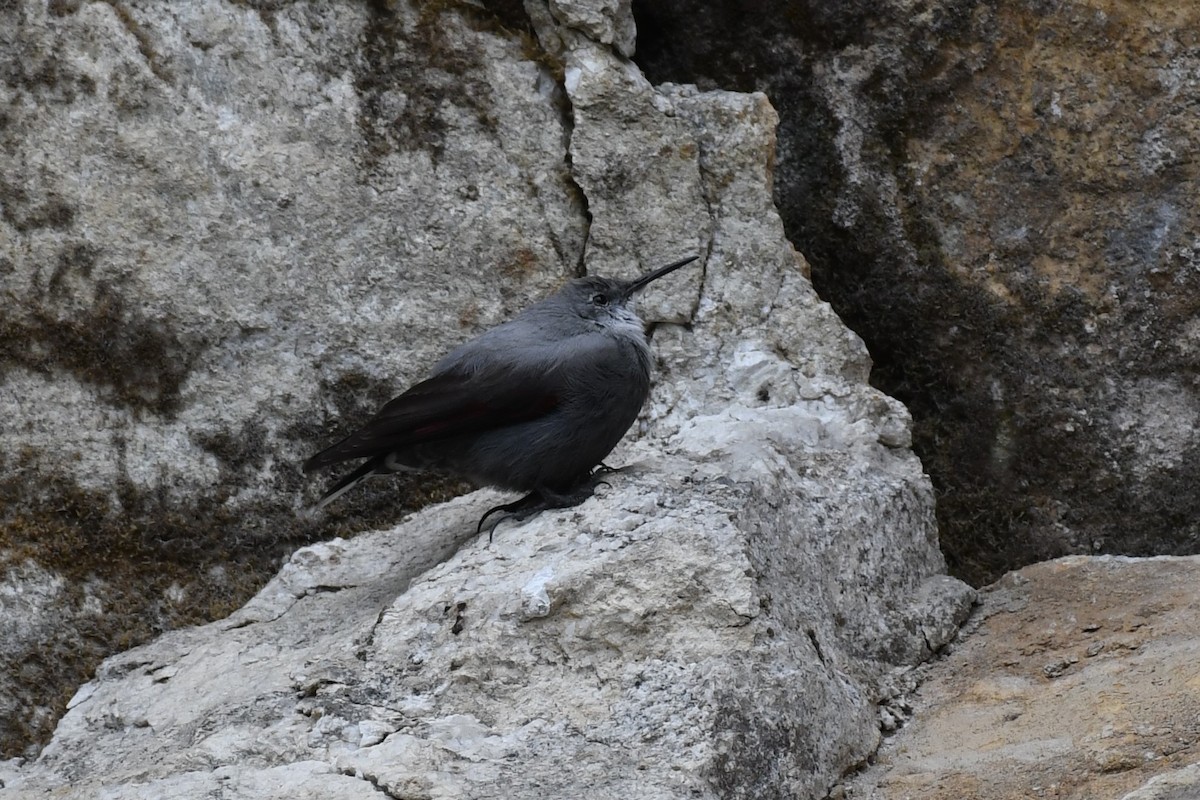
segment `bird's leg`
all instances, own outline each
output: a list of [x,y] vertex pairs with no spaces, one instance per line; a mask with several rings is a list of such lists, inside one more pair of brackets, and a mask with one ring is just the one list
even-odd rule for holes
[[506,512],[507,516],[500,517],[489,529],[489,544],[496,528],[503,520],[511,518],[517,521],[522,521],[546,509],[574,507],[592,496],[599,484],[609,485],[606,481],[598,480],[597,475],[607,472],[615,472],[615,469],[602,465],[595,470],[587,474],[568,491],[561,493],[542,487],[515,501],[491,508],[481,518],[477,526],[477,534],[481,532],[486,519],[496,512]]

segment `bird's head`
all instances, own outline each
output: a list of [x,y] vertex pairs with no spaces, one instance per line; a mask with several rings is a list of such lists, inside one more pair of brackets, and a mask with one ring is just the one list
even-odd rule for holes
[[643,324],[631,308],[631,301],[637,292],[653,281],[695,260],[699,257],[692,256],[651,272],[631,281],[591,276],[573,280],[560,292],[571,311],[584,319],[615,332],[643,333]]

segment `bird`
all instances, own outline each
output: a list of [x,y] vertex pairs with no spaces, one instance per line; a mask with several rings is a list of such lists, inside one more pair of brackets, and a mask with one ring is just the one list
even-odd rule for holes
[[431,369],[429,376],[382,406],[364,425],[303,463],[305,474],[356,458],[366,461],[331,486],[316,505],[320,510],[369,477],[426,469],[464,478],[477,485],[525,494],[519,500],[490,508],[479,521],[477,532],[494,512],[520,520],[546,509],[571,507],[589,498],[601,482],[597,476],[610,469],[602,463],[635,421],[650,392],[651,355],[645,325],[630,307],[635,294],[649,284],[700,258],[694,254],[630,280],[590,276],[577,278],[514,317],[452,350]]

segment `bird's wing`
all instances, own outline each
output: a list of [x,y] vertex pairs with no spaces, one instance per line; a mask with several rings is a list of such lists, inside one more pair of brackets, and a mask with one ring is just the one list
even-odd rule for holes
[[469,370],[449,369],[415,385],[389,402],[361,428],[336,444],[310,458],[303,466],[306,472],[351,459],[387,454],[412,445],[488,430],[538,418],[558,408],[565,384],[559,370],[550,366],[542,359],[498,359],[486,367]]

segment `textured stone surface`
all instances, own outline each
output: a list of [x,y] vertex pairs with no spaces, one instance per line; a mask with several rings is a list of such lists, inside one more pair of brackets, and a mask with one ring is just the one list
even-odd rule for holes
[[[367,149],[351,149],[361,194],[398,205],[347,207],[369,221],[294,243],[307,261],[295,270],[246,268],[248,313],[268,328],[226,360],[236,376],[242,357],[283,381],[262,389],[272,403],[291,386],[298,420],[323,398],[320,376],[342,368],[403,379],[437,348],[499,319],[553,275],[551,267],[583,258],[591,271],[626,275],[687,252],[705,256],[697,267],[648,292],[641,309],[654,327],[657,379],[651,407],[612,461],[627,466],[598,497],[575,508],[500,527],[493,544],[473,535],[475,520],[499,496],[485,491],[424,510],[392,528],[303,547],[253,601],[224,621],[173,632],[107,660],[78,692],[41,757],[3,772],[6,795],[74,794],[158,798],[224,792],[243,797],[723,797],[818,796],[875,748],[907,671],[951,637],[971,606],[972,590],[942,574],[929,482],[912,452],[905,408],[865,384],[869,361],[863,345],[816,295],[771,203],[775,114],[764,96],[651,85],[620,53],[627,24],[609,4],[561,3],[528,6],[535,42],[448,11],[433,19],[400,5],[395,19],[364,19],[352,8],[328,36],[351,44],[362,31],[433,35],[435,45],[408,80],[344,80],[321,95],[377,116],[346,114]],[[160,81],[182,68],[143,40],[191,43],[165,6],[146,9],[139,51]],[[204,19],[235,17],[273,43],[301,14],[310,23],[328,13],[301,5],[258,16],[239,7],[211,5]],[[514,277],[493,256],[520,223],[562,254],[536,252]],[[527,109],[526,127],[482,114],[506,79]],[[457,96],[434,106],[411,86],[418,77],[438,97],[445,58],[477,58],[455,75]],[[382,34],[346,56],[402,65],[416,57]],[[535,205],[526,223],[462,210],[483,199]],[[358,260],[354,235],[396,248],[377,264]],[[170,412],[183,420],[209,396],[196,384]],[[289,446],[264,422],[267,465]],[[512,128],[512,138],[462,134],[484,124]],[[293,451],[325,431],[309,422],[292,440]],[[296,69],[330,57],[317,38]],[[203,55],[246,34],[239,28],[212,38]],[[421,130],[400,129],[416,110],[433,117]],[[251,402],[242,392],[222,402],[231,416]],[[445,330],[447,309],[475,309]],[[296,147],[312,147],[313,132],[292,131]],[[269,313],[294,315],[286,332]],[[317,269],[310,246],[334,262]],[[461,154],[482,171],[453,165]]]
[[[225,621],[167,634],[155,642],[109,659],[74,698],[51,743],[32,765],[0,774],[8,797],[33,797],[55,787],[70,787],[70,796],[193,797],[226,785],[239,797],[283,797],[310,774],[321,778],[299,796],[363,796],[375,790],[396,797],[744,797],[821,795],[843,770],[866,757],[878,742],[880,688],[891,669],[927,656],[966,614],[972,595],[962,584],[934,605],[927,598],[940,589],[927,486],[907,459],[879,444],[871,420],[785,409],[748,409],[695,419],[668,440],[637,443],[618,454],[630,467],[599,500],[500,529],[493,544],[473,535],[475,519],[496,497],[482,492],[423,511],[394,529],[305,547],[252,602]],[[796,447],[806,428],[825,427],[842,438],[833,449]],[[763,423],[761,440],[729,439],[735,419]],[[359,778],[357,789],[337,775]]]
[[[202,796],[404,796],[497,798],[818,795],[874,749],[904,673],[951,637],[972,603],[972,590],[942,575],[929,482],[912,453],[907,411],[865,384],[870,364],[863,345],[816,295],[772,205],[775,113],[765,97],[652,85],[625,59],[632,25],[623,4],[531,3],[524,22],[467,11],[298,4],[262,12],[216,2],[198,6],[28,5],[10,11],[31,54],[56,52],[53,83],[25,70],[8,85],[22,112],[13,131],[48,129],[40,144],[27,136],[9,161],[17,248],[11,326],[44,335],[33,357],[9,350],[2,397],[25,428],[5,430],[28,475],[49,475],[120,507],[152,492],[161,508],[185,514],[209,497],[252,543],[337,527],[292,515],[316,489],[299,485],[294,459],[471,332],[505,318],[575,267],[622,276],[692,251],[704,259],[643,298],[659,368],[653,403],[612,461],[629,465],[596,500],[500,530],[492,546],[471,532],[494,493],[470,494],[375,532],[300,548],[259,596],[224,621],[173,632],[107,660],[78,692],[41,757],[5,768],[5,795]],[[109,331],[145,331],[114,366],[148,366],[153,374],[102,372],[57,348],[62,325],[84,343],[97,306]],[[34,614],[58,590],[54,571],[12,577]],[[85,238],[90,256],[47,276],[40,266]],[[193,512],[192,533],[228,535],[215,518]],[[192,590],[172,583],[161,597],[187,608]],[[194,579],[222,590],[229,581],[215,567]],[[370,507],[397,503],[386,489],[357,499]],[[48,176],[29,196],[33,163]],[[55,423],[74,413],[73,439]],[[83,162],[107,179],[82,181]]]
[[876,363],[873,383],[906,403],[915,417],[915,446],[939,490],[939,526],[951,570],[981,584],[1040,557],[1065,553],[1192,553],[1200,546],[1200,500],[1192,489],[1200,455],[1197,325],[1197,162],[1190,155],[1200,134],[1194,109],[1200,96],[1200,7],[1168,0],[986,3],[946,0],[758,2],[752,15],[739,3],[666,2],[638,3],[639,61],[651,79],[766,91],[781,116],[776,196],[790,237],[812,265],[817,289],[867,342]]
[[[28,332],[32,353],[6,344],[5,413],[24,422],[4,429],[4,451],[28,450],[29,470],[66,471],[85,489],[156,491],[184,500],[221,482],[222,454],[208,441],[228,434],[233,420],[261,431],[257,464],[237,464],[239,499],[279,490],[286,456],[302,453],[325,419],[300,432],[292,430],[331,394],[321,388],[351,373],[387,385],[411,380],[448,345],[511,314],[575,268],[586,225],[561,156],[565,125],[560,110],[539,91],[540,68],[521,57],[520,43],[474,30],[455,13],[436,24],[415,14],[372,16],[358,4],[293,4],[265,16],[238,4],[147,4],[137,17],[109,3],[88,3],[60,16],[28,4],[7,12],[5,49],[24,73],[7,88],[5,221],[9,227],[6,326]],[[64,327],[85,338],[96,316],[113,340],[94,343],[112,363],[96,364],[60,345]],[[87,435],[70,437],[52,422],[66,412]],[[431,109],[419,93],[448,89]]]
[[[527,37],[491,32],[487,19],[353,3],[292,3],[259,12],[248,3],[9,3],[0,8],[0,373],[0,581],[0,618],[21,615],[13,599],[27,569],[44,569],[66,581],[45,626],[0,651],[0,669],[20,679],[0,682],[0,707],[22,709],[0,718],[0,752],[14,753],[50,731],[47,723],[102,656],[175,625],[225,615],[255,592],[297,544],[393,520],[432,490],[380,481],[318,523],[296,514],[322,486],[299,475],[299,461],[368,414],[454,344],[513,313],[579,269],[587,227],[586,209],[563,156],[567,131],[560,94]],[[691,238],[637,254],[648,263],[696,246]]]
[[1136,790],[1124,796],[1121,800],[1188,800],[1200,794],[1200,762],[1155,777]]
[[912,699],[913,722],[882,745],[875,764],[844,787],[846,797],[890,800],[902,798],[1004,800],[1035,796],[1084,800],[1103,798],[1178,800],[1200,796],[1200,783],[1195,764],[1200,758],[1200,697],[1197,693],[1196,589],[1200,560],[1196,557],[1143,559],[1070,557],[1021,569],[982,592],[982,604],[949,655],[924,670],[926,681]]

